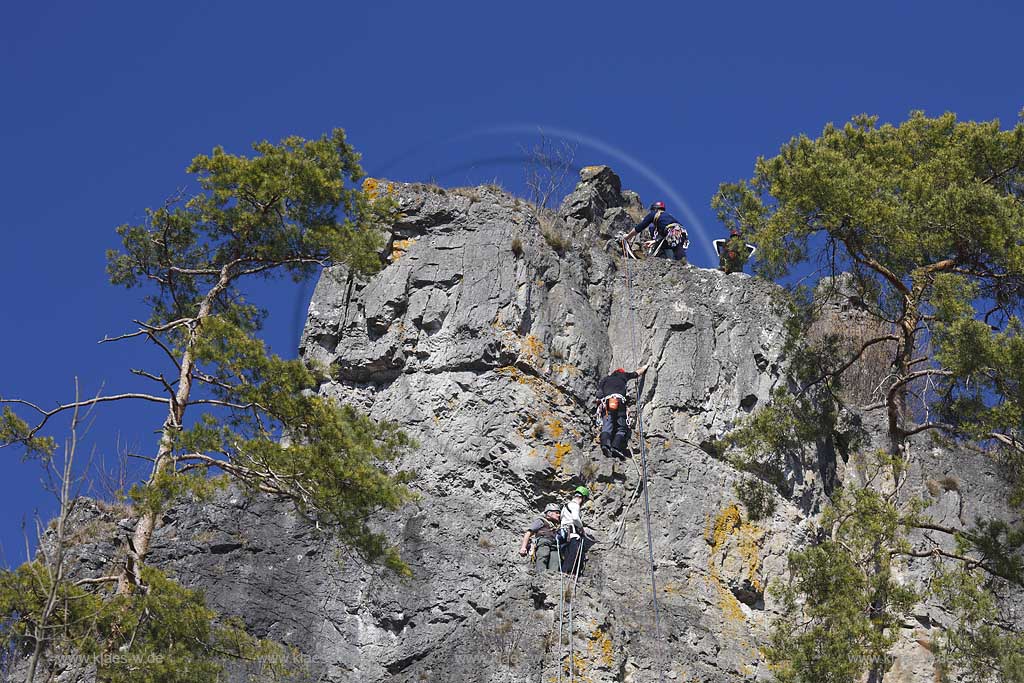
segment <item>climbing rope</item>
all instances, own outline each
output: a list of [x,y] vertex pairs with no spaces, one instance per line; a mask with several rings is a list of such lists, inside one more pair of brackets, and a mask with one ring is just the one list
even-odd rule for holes
[[622,512],[613,537],[612,547],[620,547],[623,541],[625,532],[625,524],[628,513],[638,496],[642,485],[642,475],[640,467],[634,455],[630,452],[630,457],[637,473],[637,484],[634,488],[629,500]]
[[[565,619],[565,597],[566,593],[565,580],[565,574],[559,567],[559,624],[558,639],[559,653],[557,681],[561,683],[564,665],[563,660],[568,649],[569,675],[569,683],[575,683],[575,672],[573,612],[585,546],[585,536],[581,535],[570,573],[572,581],[569,591],[569,602],[568,617]],[[566,631],[568,636],[567,647],[563,647],[562,638]],[[562,547],[556,538],[556,549],[561,557]]]
[[[661,644],[660,609],[658,601],[652,535],[650,505],[648,487],[648,470],[643,425],[643,415],[641,399],[643,392],[645,375],[640,377],[637,390],[637,429],[640,447],[641,465],[641,481],[643,490],[645,507],[645,518],[651,581],[652,598],[654,613],[656,642]],[[630,313],[630,330],[633,361],[634,367],[637,367],[637,351],[635,309],[633,303],[632,285],[629,264],[629,259],[622,259],[625,265],[625,276],[627,287],[627,295]],[[664,667],[659,665],[659,682],[664,683]]]
[[[563,650],[562,645],[564,607],[564,574],[559,566],[557,571],[559,572],[559,620],[558,643],[559,654],[558,669],[558,675],[557,682],[561,683],[562,665],[562,654]],[[561,545],[556,534],[556,549],[558,553],[559,562],[561,560]]]
[[585,545],[585,536],[581,535],[574,560],[573,573],[573,582],[570,597],[568,623],[569,643],[568,642],[570,683],[575,683],[575,659],[573,633],[573,613],[576,596],[579,577]]
[[[645,380],[641,376],[637,390],[637,430],[640,446],[640,462],[638,466],[635,455],[629,454],[637,470],[640,480],[623,512],[616,532],[613,546],[621,545],[626,517],[641,488],[644,494],[645,520],[655,626],[656,643],[661,644],[660,607],[658,602],[649,496],[647,454],[644,433],[641,399]],[[573,613],[586,538],[582,536],[574,558],[567,621],[565,618],[565,575],[560,570],[559,629],[559,642],[558,683],[562,681],[562,657],[567,649],[569,656],[569,682],[575,683],[574,636]],[[635,309],[633,303],[632,284],[629,266],[630,257],[636,258],[623,242],[625,274],[630,315],[630,330],[633,365],[637,367],[637,351]],[[664,683],[664,667],[659,663],[659,682]],[[568,631],[568,641],[566,649],[562,647],[562,634]],[[558,545],[559,557],[562,549]]]

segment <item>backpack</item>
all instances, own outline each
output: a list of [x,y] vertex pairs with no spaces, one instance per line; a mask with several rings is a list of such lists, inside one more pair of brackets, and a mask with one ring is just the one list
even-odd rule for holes
[[668,228],[665,239],[666,245],[670,248],[674,248],[680,246],[684,249],[688,248],[689,244],[688,236],[685,230],[678,224],[674,224]]
[[[680,246],[684,249],[689,248],[689,242],[687,232],[677,222],[667,226],[664,238],[665,247],[674,248]],[[653,221],[656,231],[658,222],[663,212],[662,210],[657,210]]]

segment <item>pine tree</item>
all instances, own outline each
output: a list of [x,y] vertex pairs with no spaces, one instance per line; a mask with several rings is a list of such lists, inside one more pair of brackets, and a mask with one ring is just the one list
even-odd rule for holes
[[[938,571],[958,573],[946,585],[985,587],[1001,582],[1022,586],[1024,532],[1004,522],[981,521],[969,531],[944,528],[930,521],[919,502],[901,495],[914,435],[930,432],[953,443],[972,441],[1003,460],[1018,491],[1012,503],[1024,501],[1021,463],[1024,459],[1024,351],[1020,315],[1024,298],[1024,122],[1007,131],[997,122],[960,122],[950,113],[932,119],[915,111],[902,125],[878,125],[877,117],[859,116],[841,128],[828,124],[819,137],[796,136],[772,158],[758,158],[752,179],[723,184],[712,202],[722,221],[758,246],[758,272],[789,282],[797,271],[813,284],[835,282],[841,271],[851,272],[858,302],[881,331],[847,354],[836,333],[798,352],[792,369],[798,392],[782,398],[732,439],[755,461],[772,451],[782,435],[776,427],[758,433],[757,425],[787,425],[797,418],[820,438],[853,443],[836,425],[844,408],[841,389],[844,373],[875,347],[890,348],[892,361],[879,403],[859,408],[885,411],[888,441],[887,453],[860,453],[867,462],[885,462],[888,474],[876,480],[875,491],[841,491],[834,498],[823,542],[792,557],[795,586],[783,590],[784,604],[803,618],[779,625],[771,653],[789,681],[853,680],[867,670],[876,681],[887,667],[884,654],[896,619],[910,604],[889,569],[898,556],[934,557]],[[1022,636],[1006,629],[978,630],[988,617],[962,613],[961,630],[947,633],[948,652],[981,652],[962,644],[988,640],[987,652],[1011,652]],[[987,667],[946,659],[957,666],[1004,680],[1021,680],[1019,663],[996,657]],[[905,542],[908,531],[924,528],[955,540],[955,551],[945,544],[917,550]],[[793,284],[796,342],[815,318],[804,291]]]
[[[358,158],[340,129],[313,141],[290,136],[279,143],[256,142],[253,157],[232,155],[220,148],[194,158],[188,169],[199,185],[193,196],[176,195],[160,208],[147,210],[144,223],[117,227],[123,247],[107,254],[111,283],[143,291],[151,315],[134,330],[103,341],[140,340],[159,348],[166,365],[131,372],[153,382],[154,393],[127,392],[71,401],[49,410],[22,399],[1,398],[0,445],[20,446],[27,457],[50,458],[57,444],[45,431],[66,411],[131,401],[157,402],[168,407],[152,454],[149,478],[133,487],[131,496],[137,519],[122,565],[107,578],[133,610],[160,585],[169,600],[189,602],[192,598],[167,584],[145,561],[160,511],[173,499],[189,492],[209,493],[211,473],[220,473],[252,492],[262,492],[291,501],[297,510],[366,560],[408,575],[397,549],[367,525],[371,515],[380,510],[395,510],[411,498],[409,472],[397,471],[389,463],[413,445],[395,423],[375,422],[353,408],[316,395],[319,369],[269,354],[257,335],[266,312],[246,301],[242,287],[249,280],[286,275],[301,281],[329,265],[342,265],[351,277],[361,277],[380,268],[382,239],[378,225],[394,216],[394,205],[388,198],[365,195],[355,184],[363,177]],[[4,613],[17,620],[31,619],[31,606],[8,595]],[[17,572],[4,579],[13,586],[19,581]]]

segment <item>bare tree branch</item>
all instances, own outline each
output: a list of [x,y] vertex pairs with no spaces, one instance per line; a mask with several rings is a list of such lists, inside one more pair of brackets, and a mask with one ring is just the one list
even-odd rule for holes
[[43,416],[42,420],[28,432],[27,438],[31,438],[43,428],[50,418],[68,410],[77,410],[78,408],[96,405],[100,403],[125,400],[141,400],[166,404],[171,400],[168,398],[139,393],[126,393],[109,396],[99,396],[83,401],[77,401],[67,404],[62,404],[55,408],[48,411],[41,408],[35,404],[22,399],[0,399],[0,404],[16,404],[31,407]]

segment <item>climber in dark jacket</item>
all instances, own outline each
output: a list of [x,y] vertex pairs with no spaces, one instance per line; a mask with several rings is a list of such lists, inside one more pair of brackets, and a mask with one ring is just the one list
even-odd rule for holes
[[657,250],[654,255],[660,256],[673,260],[685,260],[687,248],[689,244],[687,233],[678,220],[666,212],[664,202],[659,201],[651,204],[649,212],[639,224],[623,237],[623,241],[627,242],[645,229],[648,230]]
[[627,453],[629,439],[632,434],[627,421],[626,387],[629,380],[636,379],[646,373],[647,365],[643,365],[634,372],[628,372],[620,368],[601,380],[598,386],[599,415],[602,421],[600,440],[602,452],[607,456],[617,453],[624,457]]

